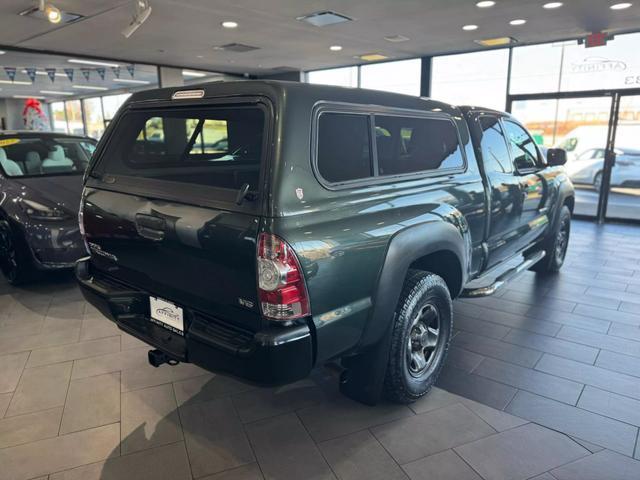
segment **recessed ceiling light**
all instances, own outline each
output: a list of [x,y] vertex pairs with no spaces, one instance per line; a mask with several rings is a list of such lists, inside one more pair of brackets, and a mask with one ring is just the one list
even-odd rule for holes
[[194,71],[188,70],[183,70],[182,72],[183,76],[194,77],[202,78],[203,77],[207,76],[207,73]]
[[407,41],[411,40],[410,39],[410,38],[403,35],[392,35],[388,36],[385,36],[384,39],[392,43],[399,43]]
[[0,55],[2,55],[6,54],[6,51],[4,51],[0,50]]
[[0,80],[0,84],[19,85],[32,85],[32,82],[24,81],[20,81]]
[[515,44],[517,43],[517,40],[511,37],[499,37],[495,38],[491,38],[487,39],[475,40],[474,42],[479,44],[483,46],[491,47]]
[[81,64],[110,67],[119,67],[120,65],[116,63],[89,60],[79,59],[68,59],[68,63]]
[[295,18],[299,21],[304,21],[318,27],[324,27],[341,23],[353,21],[353,19],[345,15],[336,12],[330,11],[321,11],[317,12]]
[[39,92],[43,94],[56,95],[62,95],[67,96],[74,95],[74,93],[72,92],[57,91],[51,90],[42,90]]
[[373,53],[369,54],[364,54],[359,56],[360,59],[367,61],[377,61],[387,59],[388,57],[382,54],[378,53]]
[[626,9],[632,6],[632,3],[618,3],[610,6],[610,9],[615,10],[621,10]]
[[150,84],[150,81],[131,79],[115,79],[114,82],[119,83],[138,84]]
[[49,22],[56,24],[61,22],[62,18],[62,14],[60,9],[49,3],[44,8],[44,12]]
[[470,25],[465,25],[461,28],[466,31],[471,31],[479,29],[477,25],[469,24]]
[[559,8],[563,6],[563,3],[561,2],[550,2],[543,5],[543,8],[548,9],[555,9]]
[[511,21],[510,20],[510,25],[515,25],[513,26],[521,25],[525,24],[527,21],[523,19],[516,19]]
[[340,51],[344,48],[343,47],[339,45],[333,45],[329,47],[330,50],[335,52]]
[[90,85],[72,85],[72,88],[76,89],[89,90],[97,90],[104,91],[109,89],[106,87]]
[[494,1],[488,0],[484,0],[476,3],[476,6],[480,8],[488,8],[494,6],[496,2]]
[[32,99],[30,98],[38,99],[42,99],[46,98],[42,96],[28,95],[12,95],[13,98],[18,99]]
[[238,23],[234,21],[223,21],[221,24],[222,27],[229,29],[233,29],[238,27]]

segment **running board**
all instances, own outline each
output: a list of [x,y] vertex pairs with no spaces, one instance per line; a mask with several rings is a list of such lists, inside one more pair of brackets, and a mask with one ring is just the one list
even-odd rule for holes
[[489,286],[474,288],[465,288],[459,296],[469,298],[485,297],[493,294],[507,283],[519,275],[544,258],[546,253],[543,249],[524,259],[524,261],[519,265],[508,270],[502,274]]

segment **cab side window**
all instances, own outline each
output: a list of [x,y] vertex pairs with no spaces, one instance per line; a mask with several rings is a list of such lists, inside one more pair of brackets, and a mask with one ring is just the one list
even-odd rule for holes
[[504,125],[509,142],[516,169],[520,171],[535,169],[539,166],[538,151],[534,141],[528,133],[519,125],[508,120],[504,120]]
[[498,118],[493,116],[482,116],[479,120],[482,131],[481,148],[484,167],[486,172],[489,174],[493,172],[504,173],[513,173],[513,167],[510,157],[506,139]]

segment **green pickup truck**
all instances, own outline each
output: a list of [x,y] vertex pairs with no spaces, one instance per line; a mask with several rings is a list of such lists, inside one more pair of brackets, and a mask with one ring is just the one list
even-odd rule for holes
[[306,377],[316,365],[340,364],[342,393],[370,405],[382,397],[408,404],[427,393],[442,369],[452,334],[452,298],[489,295],[521,271],[554,272],[562,266],[568,243],[575,191],[564,170],[565,151],[551,148],[544,158],[528,132],[509,114],[481,108],[456,107],[429,99],[366,90],[273,81],[246,81],[152,90],[133,94],[106,130],[86,174],[79,221],[90,256],[77,262],[76,275],[85,297],[121,329],[153,346],[148,359],[153,366],[189,361],[213,371],[231,374],[262,385],[286,384]]

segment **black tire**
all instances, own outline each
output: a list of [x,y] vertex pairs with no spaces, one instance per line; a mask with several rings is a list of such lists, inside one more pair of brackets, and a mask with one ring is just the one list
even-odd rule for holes
[[[449,346],[453,327],[452,310],[452,301],[447,285],[441,277],[432,273],[412,270],[406,279],[395,315],[389,358],[384,384],[384,394],[390,400],[398,403],[407,404],[415,401],[429,392],[441,372]],[[438,332],[433,332],[435,324]]]
[[29,252],[24,239],[11,226],[7,221],[0,220],[0,269],[4,275],[8,283],[15,286],[21,285],[32,281],[35,276],[35,269]]
[[553,236],[549,238],[545,247],[545,257],[530,269],[536,272],[543,274],[557,273],[561,268],[564,262],[568,246],[570,236],[571,216],[571,212],[565,204],[559,214],[558,223],[554,232]]

